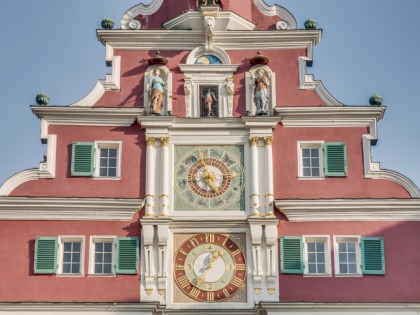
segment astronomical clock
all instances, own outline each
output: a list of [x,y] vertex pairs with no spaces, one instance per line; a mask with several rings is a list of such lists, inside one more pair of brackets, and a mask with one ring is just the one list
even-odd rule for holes
[[245,210],[244,187],[244,151],[243,146],[177,146],[175,149],[176,162],[175,163],[175,210],[199,210],[203,211],[228,210]]
[[246,263],[245,234],[175,234],[174,273],[174,282],[175,302],[203,302],[212,303],[229,301],[232,302],[246,302]]

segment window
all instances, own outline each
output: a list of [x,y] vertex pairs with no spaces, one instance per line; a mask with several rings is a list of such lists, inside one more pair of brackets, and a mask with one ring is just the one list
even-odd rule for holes
[[383,238],[362,237],[356,236],[337,236],[335,239],[335,271],[336,275],[350,276],[361,275],[385,275],[385,270],[384,242]]
[[89,274],[98,275],[114,275],[115,273],[114,269],[115,261],[115,237],[92,237],[91,240],[90,265],[90,269]]
[[345,143],[325,143],[322,141],[317,141],[313,142],[298,142],[298,162],[299,168],[298,172],[299,178],[305,179],[309,179],[331,177],[345,177],[347,174],[346,149]]
[[301,274],[317,276],[322,275],[330,275],[331,271],[329,239],[329,236],[306,236],[302,237],[290,236],[285,236],[281,238],[281,268],[283,273],[296,274]]
[[339,239],[337,242],[337,249],[336,249],[338,257],[338,270],[335,270],[337,274],[347,275],[345,274],[352,275],[359,274],[361,273],[359,268],[360,262],[359,254],[356,250],[358,244],[357,239]]
[[83,237],[59,237],[59,251],[60,253],[59,258],[59,262],[58,273],[64,275],[83,275]]
[[[385,275],[384,238],[375,237],[344,236],[334,236],[334,250],[335,274],[339,276]],[[327,276],[332,275],[330,247],[330,236],[314,236],[284,236],[280,238],[281,258],[281,272],[284,274],[300,274],[310,276]]]
[[[34,270],[35,274],[84,275],[84,236],[61,236],[59,237],[37,237],[35,241]],[[138,274],[139,264],[138,260],[139,252],[139,239],[134,237],[109,237],[92,237],[90,245],[90,259],[89,274],[101,275],[127,274],[131,275]]]
[[108,141],[97,141],[95,142],[83,142],[73,143],[72,148],[72,156],[71,175],[73,176],[92,177],[100,179],[119,179],[121,176],[121,142]]
[[311,236],[309,237],[304,237],[304,258],[305,274],[310,275],[331,275],[330,259],[330,255],[329,236]]

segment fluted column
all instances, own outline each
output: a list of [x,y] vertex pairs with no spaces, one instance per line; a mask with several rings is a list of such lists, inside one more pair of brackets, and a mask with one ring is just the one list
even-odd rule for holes
[[169,167],[170,167],[169,162],[169,147],[168,149],[169,141],[169,137],[165,137],[160,139],[161,143],[162,173],[162,186],[160,198],[160,217],[164,217],[168,216],[169,208],[169,172],[170,174]]
[[155,150],[154,144],[156,139],[152,137],[147,137],[146,140],[147,147],[146,158],[146,186],[145,193],[146,191],[145,198],[145,216],[150,217],[154,216],[155,180],[155,171],[156,167],[155,154]]
[[266,184],[265,207],[265,212],[266,216],[274,216],[274,212],[273,203],[274,199],[273,178],[273,169],[272,146],[272,137],[270,136],[268,137],[264,137],[266,162],[265,160],[266,168],[266,180],[267,180]]
[[257,146],[258,142],[258,137],[252,137],[252,135],[249,139],[250,144],[251,158],[252,171],[251,180],[251,194],[250,199],[252,214],[252,216],[260,216],[259,207],[259,174],[258,169],[259,171],[258,158],[258,150]]

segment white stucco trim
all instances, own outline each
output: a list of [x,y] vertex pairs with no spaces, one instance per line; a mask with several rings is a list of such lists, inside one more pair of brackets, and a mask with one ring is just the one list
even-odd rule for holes
[[136,212],[143,208],[144,204],[143,199],[113,199],[91,198],[52,198],[30,197],[0,197],[0,220],[35,220],[39,221],[46,220],[56,220],[63,221],[70,220],[93,221],[130,221]]
[[275,203],[276,208],[287,217],[290,222],[316,222],[327,221],[331,222],[338,221],[344,222],[353,221],[420,221],[420,200],[416,199],[339,199],[319,200],[276,200]]
[[320,315],[329,314],[333,315],[342,314],[363,315],[367,314],[378,315],[382,314],[399,315],[417,315],[420,311],[420,303],[266,303],[262,302],[259,307],[260,310],[265,310],[267,315],[307,315],[316,314]]
[[135,18],[136,17],[140,15],[151,15],[157,12],[162,5],[163,4],[163,0],[154,0],[153,2],[148,5],[143,5],[145,4],[141,3],[129,9],[123,16],[120,23],[123,30],[137,29],[141,28],[141,25],[137,23],[130,25],[130,21],[131,23]]
[[56,170],[56,153],[57,135],[49,134],[48,131],[49,123],[45,120],[41,118],[41,139],[42,143],[47,144],[47,149],[46,160],[41,162],[40,163],[38,168],[24,170],[14,175],[5,181],[0,187],[0,196],[7,196],[15,189],[26,182],[38,179],[45,178],[51,179],[55,178]]
[[[188,65],[194,65],[198,58],[202,56],[203,55],[213,55],[217,57],[221,60],[223,65],[231,65],[231,61],[229,55],[222,49],[217,47],[213,47],[211,51],[206,51],[204,46],[199,46],[197,47],[191,51],[187,58],[186,63]],[[213,67],[217,65],[209,65]]]
[[[215,31],[213,38],[213,45],[225,50],[248,50],[252,49],[257,50],[284,49],[307,49],[307,57],[312,58],[312,47],[321,41],[322,30],[288,30],[287,32],[265,31]],[[161,51],[168,50],[192,50],[199,46],[203,46],[203,31],[171,30],[139,30],[135,31],[127,30],[97,30],[97,37],[102,44],[111,46],[113,49],[124,50],[156,50],[157,46]]]
[[45,121],[50,125],[77,126],[114,126],[127,127],[131,126],[139,115],[143,115],[144,111],[144,108],[118,108],[112,107],[108,108],[100,107],[69,107],[47,106],[33,106],[32,109],[33,113],[39,118]]
[[282,20],[287,22],[289,26],[288,29],[295,29],[297,28],[297,24],[296,20],[292,14],[289,11],[282,7],[275,4],[271,6],[271,7],[266,4],[264,0],[254,0],[254,3],[261,13],[262,13],[267,16],[279,16]]
[[107,65],[112,67],[112,74],[107,74],[105,80],[99,80],[91,92],[85,97],[81,100],[75,103],[69,106],[91,107],[96,104],[106,91],[114,91],[118,92],[120,89],[121,63],[121,56],[114,56],[114,49],[110,46],[106,44],[106,61]]
[[314,75],[307,75],[307,63],[312,60],[312,58],[306,57],[299,57],[298,61],[299,69],[299,89],[308,90],[314,90],[321,99],[326,105],[333,106],[343,106],[343,104],[334,98],[327,90],[324,86],[322,82],[318,80],[314,80]]

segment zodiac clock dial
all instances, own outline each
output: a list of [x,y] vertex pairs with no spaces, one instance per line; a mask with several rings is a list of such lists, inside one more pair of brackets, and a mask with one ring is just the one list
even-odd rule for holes
[[237,243],[227,235],[217,234],[199,234],[189,238],[179,247],[175,253],[174,264],[174,277],[178,288],[187,296],[195,301],[204,302],[220,302],[231,298],[245,285],[246,275],[246,268],[245,253]]
[[243,156],[243,146],[201,146],[197,147],[189,146],[181,146],[176,148],[175,183],[175,210],[243,210],[244,206],[244,179]]

